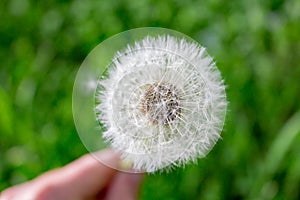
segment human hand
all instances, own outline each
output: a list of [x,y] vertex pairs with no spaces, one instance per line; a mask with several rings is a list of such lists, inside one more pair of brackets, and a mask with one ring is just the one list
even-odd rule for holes
[[[61,168],[50,171],[30,181],[7,189],[0,194],[0,200],[101,200],[120,200],[118,199],[127,200],[137,199],[139,188],[142,178],[142,174],[131,174],[117,171],[102,164],[90,155],[85,155],[77,160]],[[104,161],[105,163],[109,163],[113,166],[117,166],[119,162],[118,156],[110,150],[105,150],[98,153],[97,157]]]

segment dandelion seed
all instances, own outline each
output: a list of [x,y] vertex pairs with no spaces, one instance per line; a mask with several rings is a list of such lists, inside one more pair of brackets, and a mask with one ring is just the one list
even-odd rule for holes
[[96,98],[98,103],[96,107],[97,119],[107,129],[102,135],[112,148],[120,152],[122,158],[128,162],[132,163],[132,167],[137,170],[143,170],[150,172],[173,166],[181,166],[200,157],[204,157],[216,143],[222,130],[227,106],[225,88],[221,77],[211,57],[206,53],[205,49],[196,43],[166,35],[155,37],[148,36],[123,50],[116,53],[109,68],[107,77],[99,81]]

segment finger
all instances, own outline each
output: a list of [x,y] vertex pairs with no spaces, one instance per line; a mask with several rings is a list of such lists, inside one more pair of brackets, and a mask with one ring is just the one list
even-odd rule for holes
[[[55,187],[55,192],[61,194],[64,198],[77,197],[88,197],[96,194],[112,179],[116,172],[116,170],[106,166],[90,155],[85,155],[77,160],[62,168],[46,174],[38,178],[36,182],[42,181],[50,183]],[[109,150],[105,150],[100,152],[96,155],[98,159],[105,163],[110,163],[111,166],[116,168],[119,162],[119,158],[113,151]]]
[[5,190],[0,193],[0,200],[17,200],[16,194],[22,194],[22,198],[24,199],[28,199],[30,198],[30,194],[28,192],[28,188],[30,188],[30,184],[26,183],[18,185],[17,185],[13,187],[9,188]]
[[[54,199],[58,200],[63,199],[83,199],[97,194],[112,179],[116,172],[117,171],[104,165],[90,155],[86,155],[62,168],[50,171],[29,182],[9,188],[1,194],[0,200],[17,200],[21,199],[26,200],[32,199],[39,200]],[[98,159],[105,163],[110,163],[111,166],[116,168],[119,162],[117,154],[110,150],[107,150],[96,153]]]
[[144,174],[134,174],[119,172],[115,177],[115,178],[111,184],[106,196],[108,200],[122,199],[123,200],[133,200],[138,198],[139,190]]

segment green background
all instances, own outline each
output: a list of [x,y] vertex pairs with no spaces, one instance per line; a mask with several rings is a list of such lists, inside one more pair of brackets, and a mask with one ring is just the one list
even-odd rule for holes
[[61,166],[87,153],[76,132],[72,116],[72,91],[76,73],[81,63],[91,50],[102,41],[115,34],[133,28],[149,26],[155,26],[173,29],[188,35],[201,43],[215,59],[227,86],[227,93],[229,104],[228,112],[222,138],[206,158],[199,160],[197,164],[190,164],[184,168],[176,169],[169,173],[155,174],[147,176],[141,191],[140,199],[300,199],[300,125],[300,40],[300,1],[296,0],[252,0],[161,1],[157,0],[71,1],[64,0],[54,1],[5,0],[0,2],[0,191],[7,187],[30,179],[47,170]]

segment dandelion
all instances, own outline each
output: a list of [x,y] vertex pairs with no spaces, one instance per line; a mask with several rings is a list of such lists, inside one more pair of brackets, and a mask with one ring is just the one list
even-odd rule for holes
[[103,138],[109,143],[111,147],[119,152],[124,160],[132,164],[132,169],[150,172],[174,166],[181,166],[204,156],[210,151],[220,137],[223,126],[227,104],[224,84],[220,74],[212,58],[207,54],[205,49],[195,42],[190,42],[183,38],[178,38],[168,35],[160,35],[156,37],[148,36],[132,45],[128,45],[126,49],[117,52],[108,68],[107,75],[98,82],[96,100],[97,100],[96,109],[97,119],[104,127]]

